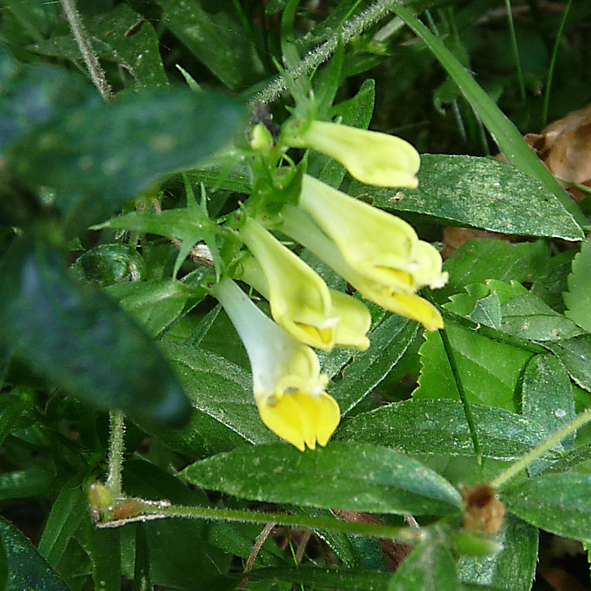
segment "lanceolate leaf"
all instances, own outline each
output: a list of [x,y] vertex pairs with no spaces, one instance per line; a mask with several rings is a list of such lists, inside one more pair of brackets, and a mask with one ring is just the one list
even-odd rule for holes
[[0,271],[0,338],[11,345],[17,355],[39,371],[66,392],[101,408],[121,408],[132,416],[163,424],[178,424],[187,420],[190,406],[177,379],[153,341],[116,303],[95,287],[79,283],[67,274],[62,254],[43,241],[24,234],[8,251]]
[[7,157],[7,166],[28,186],[47,186],[57,191],[56,205],[67,217],[72,228],[80,228],[103,219],[137,194],[146,189],[161,175],[193,167],[201,160],[226,144],[242,121],[243,109],[227,96],[218,94],[196,93],[184,88],[127,94],[111,103],[95,103],[71,110],[66,116],[49,120],[12,147]]
[[391,189],[377,188],[355,183],[352,190],[355,194],[368,193],[375,199],[374,204],[383,209],[416,213],[450,224],[479,228],[509,234],[556,237],[568,240],[581,240],[583,235],[580,227],[554,194],[531,177],[512,167],[494,160],[467,156],[433,155],[422,155],[418,189],[399,191]]
[[457,513],[460,503],[459,494],[444,478],[409,457],[386,448],[352,443],[333,442],[326,448],[303,453],[286,444],[245,447],[198,462],[185,469],[182,474],[188,481],[199,486],[254,500],[310,506],[374,512],[448,515]]
[[0,517],[0,535],[7,560],[8,569],[6,590],[69,591],[68,587],[40,554],[29,540],[7,521]]
[[509,510],[528,522],[549,532],[587,542],[591,542],[591,499],[589,492],[591,485],[591,475],[573,473],[569,472],[564,474],[549,474],[536,477],[503,491],[502,499],[507,505]]
[[[361,414],[346,422],[337,432],[337,439],[384,445],[410,454],[454,456],[474,456],[474,449],[463,407],[459,401],[449,400],[420,400],[414,399],[381,407],[372,411]],[[515,461],[546,438],[547,432],[535,421],[507,411],[479,404],[471,404],[483,456],[505,461]]]

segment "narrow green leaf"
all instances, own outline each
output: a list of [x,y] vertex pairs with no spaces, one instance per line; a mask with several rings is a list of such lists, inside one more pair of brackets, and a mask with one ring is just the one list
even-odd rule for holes
[[152,591],[153,587],[151,579],[150,568],[150,555],[147,537],[143,524],[139,523],[135,525],[135,554],[134,577],[134,586],[133,591]]
[[330,394],[338,400],[343,415],[345,415],[365,398],[387,375],[403,355],[417,334],[417,324],[396,315],[392,315],[369,335],[372,345],[368,350],[355,356],[354,360],[344,373],[343,379],[333,387],[330,388]]
[[479,558],[461,556],[458,565],[458,570],[463,584],[469,583],[496,589],[511,589],[511,591],[531,591],[536,570],[538,555],[538,532],[536,528],[512,515],[507,515],[504,527],[492,538],[502,545],[502,550],[493,557]]
[[274,568],[256,569],[249,573],[249,579],[256,580],[274,580],[287,581],[316,588],[338,589],[342,591],[387,591],[389,582],[392,577],[390,573],[375,571],[335,568],[326,568],[302,566],[295,568]]
[[[100,58],[114,62],[135,80],[139,88],[151,88],[167,86],[168,81],[160,55],[157,35],[152,24],[123,3],[105,14],[98,14],[85,21],[86,28],[93,41],[93,48]],[[82,58],[79,48],[72,34],[68,35],[55,35],[37,43],[31,48],[39,54],[72,60],[78,63]]]
[[503,490],[502,499],[507,505],[510,511],[526,521],[549,532],[585,542],[591,542],[591,499],[589,492],[591,485],[591,475],[586,475],[569,472],[562,474],[553,473],[532,478],[512,487]]
[[193,167],[201,160],[226,144],[242,122],[243,109],[230,98],[219,94],[195,93],[186,88],[177,87],[172,89],[129,93],[108,104],[100,102],[70,110],[66,116],[54,118],[37,128],[11,148],[6,163],[22,182],[30,186],[47,186],[57,191],[56,206],[67,216],[70,232],[102,220],[134,196],[146,189],[160,176]]
[[199,486],[254,500],[320,507],[374,512],[446,515],[456,513],[460,504],[459,494],[446,480],[414,459],[386,448],[357,444],[334,442],[326,448],[303,453],[285,444],[265,445],[241,448],[194,463],[182,472],[184,478]]
[[[450,319],[446,323],[446,328],[454,353],[462,383],[469,401],[512,410],[516,408],[515,396],[523,368],[533,353],[488,338],[471,329],[463,327]],[[414,399],[425,398],[459,398],[458,389],[439,333],[429,333],[419,351],[422,365],[419,387],[413,393]]]
[[46,468],[38,467],[34,467],[9,471],[5,471],[0,474],[0,501],[28,498],[43,496],[46,494],[54,478],[53,472]]
[[88,513],[88,504],[82,486],[85,474],[78,474],[66,482],[53,505],[39,544],[39,551],[53,567],[57,567],[64,554],[72,536]]
[[589,228],[589,222],[578,207],[570,198],[526,143],[518,129],[502,112],[491,98],[476,82],[469,72],[431,31],[421,23],[409,9],[401,5],[396,5],[392,9],[422,40],[455,82],[477,115],[487,128],[503,153],[518,169],[534,178],[548,191],[553,193],[564,209],[581,228]]
[[454,558],[448,548],[441,543],[428,541],[418,545],[404,561],[394,575],[387,591],[423,591],[430,589],[440,591],[461,591],[461,587]]
[[563,294],[564,300],[567,307],[566,316],[588,332],[591,332],[591,300],[589,296],[591,292],[591,275],[589,271],[591,268],[591,242],[586,241],[582,244],[580,253],[576,255],[573,261],[571,274],[568,277],[568,291]]
[[[474,457],[474,450],[464,411],[460,402],[453,400],[418,400],[414,399],[381,407],[372,411],[361,414],[344,423],[337,432],[336,439],[383,445],[411,454]],[[488,406],[472,404],[471,408],[477,425],[479,440],[484,457],[507,461],[515,461],[544,440],[548,433],[535,420]]]
[[7,590],[56,591],[69,591],[68,587],[37,550],[30,541],[5,519],[0,516],[0,534],[8,564]]
[[444,265],[444,269],[449,272],[449,283],[441,289],[432,292],[437,301],[443,302],[451,295],[462,291],[464,287],[474,283],[483,283],[488,280],[493,279],[508,282],[513,281],[532,281],[536,275],[544,273],[550,259],[550,254],[547,245],[542,241],[531,243],[522,243],[514,244],[499,240],[474,239],[462,245]]
[[8,591],[8,584],[9,568],[8,559],[3,539],[3,536],[0,536],[0,591]]
[[460,225],[508,234],[555,237],[567,240],[581,240],[584,235],[580,227],[553,192],[542,186],[536,180],[512,167],[494,160],[479,157],[448,155],[421,155],[421,168],[419,172],[419,187],[414,190],[397,191],[385,188],[369,187],[356,181],[351,186],[352,195],[369,194],[374,198],[374,206],[394,212],[400,211],[417,213],[448,225]]
[[95,287],[78,283],[66,273],[63,255],[45,243],[24,235],[11,246],[0,270],[0,323],[3,340],[14,345],[16,354],[65,391],[101,408],[121,408],[132,416],[163,424],[181,424],[188,418],[190,406],[176,377],[152,339],[115,303]]

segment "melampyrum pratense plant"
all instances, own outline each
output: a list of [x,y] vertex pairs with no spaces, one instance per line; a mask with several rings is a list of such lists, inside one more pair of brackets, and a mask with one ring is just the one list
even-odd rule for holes
[[[34,588],[38,580],[52,591],[119,590],[133,579],[134,589],[335,589],[401,591],[531,589],[538,559],[538,528],[590,544],[589,434],[581,427],[591,419],[591,318],[587,219],[521,138],[521,134],[472,75],[461,22],[480,27],[499,16],[481,2],[456,15],[452,4],[417,17],[413,2],[202,2],[169,0],[83,3],[54,3],[26,1],[0,8],[0,150],[0,470],[0,510],[24,499],[39,510],[37,550],[7,521],[0,519],[0,590]],[[448,104],[462,130],[488,146],[492,138],[514,167],[481,157],[419,154],[410,142],[368,127],[384,128],[384,97],[414,84],[441,109]],[[437,241],[449,224],[517,236],[521,242],[470,240],[443,264]],[[208,68],[221,92],[199,84],[174,59],[190,55]],[[390,59],[402,69],[361,80],[355,93],[344,87],[347,77]],[[450,76],[439,90],[425,89],[421,77],[433,70],[434,57]],[[417,121],[410,105],[396,104],[394,125]],[[544,120],[549,106],[549,74],[544,99]],[[541,42],[548,42],[552,21],[547,20]],[[526,85],[520,80],[520,97],[527,102]],[[82,57],[89,80],[78,72]]]

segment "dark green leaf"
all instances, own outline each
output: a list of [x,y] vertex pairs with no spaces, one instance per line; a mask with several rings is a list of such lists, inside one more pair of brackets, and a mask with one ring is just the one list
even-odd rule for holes
[[591,391],[591,336],[587,335],[577,337],[567,340],[548,343],[545,346],[553,352],[563,363],[572,379],[580,386],[587,391]]
[[5,471],[0,474],[0,501],[33,497],[46,495],[54,476],[52,472],[48,469],[37,467],[10,471]]
[[3,538],[3,536],[0,536],[0,591],[8,591],[8,583],[9,569],[8,558],[5,549]]
[[[128,6],[123,3],[108,13],[97,15],[86,21],[87,32],[91,36],[94,49],[99,57],[113,62],[132,76],[140,88],[154,88],[168,85],[168,80],[161,61],[158,44],[158,38],[152,25]],[[77,43],[72,35],[57,35],[35,44],[32,49],[43,55],[68,59],[77,62],[82,59]]]
[[93,286],[80,284],[66,273],[63,255],[42,241],[32,240],[30,236],[24,236],[13,244],[0,271],[0,323],[3,339],[14,345],[16,353],[65,391],[101,408],[121,408],[132,416],[163,424],[179,424],[189,417],[190,406],[177,379],[152,340],[117,304]]
[[513,487],[503,490],[502,499],[507,505],[509,510],[526,521],[547,531],[566,537],[587,542],[591,541],[591,497],[589,493],[591,485],[591,475],[586,475],[569,472],[562,474],[548,474],[529,479]]
[[591,444],[586,444],[571,451],[555,462],[545,470],[548,473],[558,473],[571,471],[585,473],[589,473],[589,463],[591,459]]
[[[474,449],[463,407],[459,401],[445,400],[419,400],[415,399],[389,405],[361,414],[346,422],[337,432],[337,439],[384,445],[411,454],[462,456],[474,456]],[[505,461],[515,461],[544,440],[547,434],[536,421],[507,411],[473,403],[471,409],[477,426],[478,436],[483,456]]]
[[536,180],[512,167],[490,159],[467,156],[433,155],[422,155],[418,189],[399,191],[393,189],[368,187],[357,182],[351,188],[353,195],[368,193],[374,197],[376,206],[386,210],[410,212],[432,217],[449,225],[468,226],[508,234],[555,237],[570,240],[581,240],[584,236],[579,225],[552,192],[545,188]]
[[427,590],[448,591],[462,591],[454,559],[449,549],[441,543],[428,541],[416,547],[395,573],[387,591],[423,591]]
[[465,286],[475,283],[483,283],[487,280],[495,279],[507,282],[512,280],[519,281],[533,281],[535,275],[543,273],[550,259],[548,247],[543,241],[514,244],[499,240],[492,240],[474,239],[462,245],[444,265],[449,274],[449,282],[445,287],[434,292],[436,299],[442,302],[446,300],[449,295],[462,291]]
[[0,533],[8,563],[7,591],[17,590],[36,591],[69,591],[68,587],[40,554],[29,540],[7,521],[0,516]]
[[188,300],[197,301],[201,300],[206,293],[202,290],[190,287],[178,281],[169,279],[144,282],[133,282],[123,283],[109,287],[106,291],[110,296],[119,301],[120,305],[128,312],[153,336],[158,336],[180,316],[183,311]]
[[289,581],[303,585],[310,585],[316,588],[323,588],[338,589],[342,591],[387,591],[389,582],[392,577],[390,573],[376,571],[311,567],[306,566],[294,568],[273,568],[257,569],[249,573],[249,578],[255,580],[272,580]]
[[135,557],[134,580],[134,591],[153,591],[153,586],[151,581],[150,566],[150,556],[148,542],[143,523],[136,524],[135,541]]
[[163,10],[163,20],[175,36],[225,84],[235,90],[240,90],[257,81],[264,75],[264,70],[251,36],[236,16],[234,4],[229,0],[219,0],[212,6],[203,6],[201,2],[188,4],[180,0],[158,0]]
[[359,511],[445,515],[456,513],[460,503],[459,494],[445,479],[413,459],[389,449],[366,445],[334,442],[326,448],[303,453],[286,444],[279,444],[244,447],[197,462],[185,469],[182,474],[188,481],[201,487],[255,500],[329,508],[339,508]]
[[458,568],[462,582],[486,586],[486,588],[505,589],[512,591],[530,591],[536,571],[538,552],[538,533],[537,529],[512,515],[507,515],[504,528],[492,538],[502,545],[502,550],[493,557],[483,558],[477,558],[462,556],[459,561]]
[[66,116],[53,119],[38,128],[11,148],[7,163],[18,177],[30,186],[43,185],[57,190],[56,206],[67,216],[68,222],[78,229],[103,219],[133,197],[150,186],[159,176],[195,166],[202,159],[225,145],[242,121],[243,110],[231,98],[217,94],[195,93],[185,88],[127,93],[111,103],[99,103],[71,110]]
[[66,550],[72,536],[88,513],[88,506],[87,499],[82,487],[85,474],[78,474],[70,479],[63,487],[53,505],[39,544],[39,551],[53,567],[57,567]]
[[573,261],[571,274],[568,277],[568,291],[564,293],[564,300],[568,309],[564,314],[588,332],[591,332],[591,302],[589,295],[591,292],[591,275],[589,271],[591,268],[591,243],[587,241],[582,244],[580,253],[576,255]]
[[339,403],[343,415],[345,415],[365,398],[387,375],[392,368],[399,360],[415,337],[417,332],[417,324],[396,315],[392,315],[375,330],[369,334],[371,341],[371,347],[366,351],[355,356],[353,363],[345,370],[343,379],[330,389],[330,393]]
[[[488,338],[471,329],[463,327],[449,319],[446,323],[446,330],[454,351],[454,355],[468,400],[511,410],[516,408],[516,392],[524,365],[531,357],[533,353]],[[423,368],[419,381],[419,388],[412,393],[415,398],[460,398],[453,372],[439,333],[429,333],[419,352]]]
[[75,536],[88,555],[92,565],[92,573],[95,589],[100,589],[106,591],[120,591],[122,585],[121,576],[121,558],[120,539],[121,529],[98,529],[91,520],[87,510],[81,525]]
[[136,248],[126,244],[102,244],[82,254],[70,268],[71,272],[78,278],[104,287],[119,283],[135,282],[145,280],[147,272],[145,261]]

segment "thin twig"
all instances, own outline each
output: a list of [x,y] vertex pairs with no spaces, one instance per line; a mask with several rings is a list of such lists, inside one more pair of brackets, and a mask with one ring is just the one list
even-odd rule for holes
[[88,70],[93,83],[105,101],[110,101],[113,97],[113,92],[107,80],[103,69],[94,51],[81,19],[74,0],[61,0],[64,10],[74,37]]
[[[263,545],[271,533],[276,524],[274,523],[267,523],[259,535],[258,535],[248,558],[243,572],[246,573],[250,572]],[[242,579],[240,586],[240,591],[246,591],[249,579],[250,578],[246,577]]]

